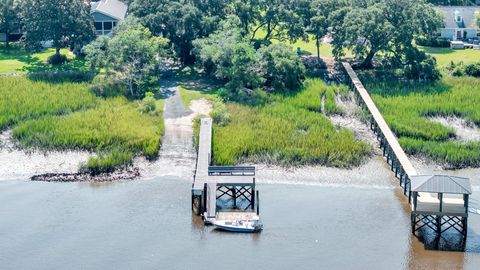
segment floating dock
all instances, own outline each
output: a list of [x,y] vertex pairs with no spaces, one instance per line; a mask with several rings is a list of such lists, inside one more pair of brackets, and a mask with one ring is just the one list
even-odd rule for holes
[[415,236],[419,230],[423,228],[430,228],[436,233],[438,237],[447,230],[454,229],[463,235],[463,241],[467,237],[468,207],[469,196],[472,192],[469,179],[463,178],[440,175],[435,175],[419,176],[399,143],[396,137],[384,119],[377,107],[350,64],[344,62],[342,64],[348,76],[347,80],[350,85],[351,90],[355,92],[356,99],[360,106],[369,113],[370,128],[376,135],[383,150],[383,154],[395,175],[400,181],[400,185],[403,189],[404,194],[408,196],[408,201],[412,205],[411,220],[412,232]]
[[227,217],[231,220],[240,220],[259,215],[259,195],[256,189],[255,178],[255,172],[256,168],[252,166],[211,166],[212,154],[211,150],[212,142],[212,118],[202,118],[200,121],[199,146],[197,157],[197,161],[192,188],[192,211],[197,215],[202,216],[206,224],[210,224],[219,219],[225,220]]

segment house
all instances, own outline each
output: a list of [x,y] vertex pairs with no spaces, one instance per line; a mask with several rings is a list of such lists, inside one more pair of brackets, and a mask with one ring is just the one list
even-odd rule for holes
[[110,35],[113,29],[118,23],[120,21],[125,19],[127,15],[128,6],[121,1],[117,0],[101,0],[97,1],[91,2],[91,13],[93,17],[95,29],[97,35]]
[[446,39],[455,40],[462,40],[476,38],[479,32],[479,28],[476,22],[476,16],[480,11],[480,7],[474,6],[440,6],[436,8],[444,15],[445,28],[441,29],[441,37]]

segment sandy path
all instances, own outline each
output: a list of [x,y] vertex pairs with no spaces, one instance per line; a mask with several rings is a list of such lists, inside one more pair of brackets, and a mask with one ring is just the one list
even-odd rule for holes
[[210,104],[205,100],[200,100],[192,101],[190,109],[185,108],[180,97],[178,85],[174,82],[167,82],[162,87],[163,92],[168,96],[165,102],[164,113],[165,133],[162,139],[162,145],[159,154],[159,158],[152,162],[148,162],[142,157],[136,158],[134,162],[135,166],[140,168],[141,175],[148,178],[160,176],[175,176],[186,179],[192,179],[195,164],[196,154],[193,144],[193,120],[196,115],[203,114],[207,114],[211,109]]

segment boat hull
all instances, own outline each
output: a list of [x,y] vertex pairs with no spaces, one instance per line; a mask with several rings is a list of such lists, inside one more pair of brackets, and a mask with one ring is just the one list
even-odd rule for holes
[[260,228],[243,228],[227,226],[219,225],[215,225],[215,228],[219,230],[227,231],[231,232],[248,233],[253,233],[258,232],[262,229]]

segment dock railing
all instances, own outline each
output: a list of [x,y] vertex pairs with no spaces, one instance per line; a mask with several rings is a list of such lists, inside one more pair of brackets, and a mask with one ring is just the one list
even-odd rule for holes
[[418,174],[396,138],[373,101],[366,89],[349,63],[342,63],[342,64],[347,74],[348,74],[347,79],[350,86],[356,95],[356,99],[360,106],[368,111],[370,123],[370,127],[377,136],[380,143],[380,146],[383,150],[383,154],[387,159],[387,163],[389,163],[396,177],[400,179],[400,186],[404,189],[404,194],[409,196],[409,203],[411,200],[411,177]]

